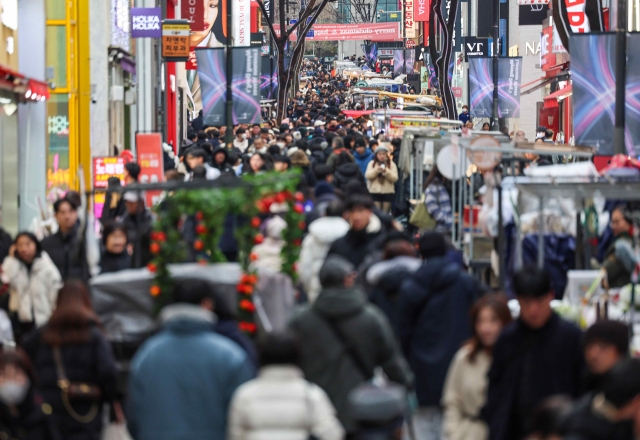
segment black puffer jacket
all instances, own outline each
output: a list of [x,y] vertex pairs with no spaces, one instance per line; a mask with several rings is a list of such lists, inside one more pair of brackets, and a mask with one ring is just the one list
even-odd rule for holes
[[118,254],[111,253],[105,250],[101,255],[100,263],[101,273],[112,273],[132,268],[132,261],[131,256],[126,250]]
[[[212,161],[211,165],[217,169],[221,172],[221,176],[233,177],[237,177],[234,170],[227,161],[228,159],[228,151],[224,148],[219,146],[213,150],[212,157]],[[223,153],[225,157],[224,163],[223,161],[222,164],[218,164],[215,162],[215,158],[218,153]]]
[[13,243],[11,236],[0,226],[0,264],[8,254],[10,248]]
[[[82,423],[74,419],[65,406],[59,386],[52,348],[43,342],[41,336],[41,330],[37,330],[26,338],[24,348],[32,361],[36,372],[44,401],[51,405],[56,424],[64,440],[100,440],[102,425],[102,411],[98,411],[96,417],[88,423]],[[94,326],[90,330],[90,338],[88,342],[83,344],[65,345],[61,347],[61,353],[66,375],[69,381],[96,385],[100,388],[102,396],[102,402],[109,402],[115,400],[117,376],[115,360],[110,345],[99,329]],[[92,407],[91,402],[73,402],[72,406],[77,415],[83,416],[88,414]]]
[[345,163],[337,167],[334,173],[334,178],[333,183],[334,187],[340,189],[344,189],[349,182],[353,180],[356,180],[363,184],[366,188],[366,183],[361,171],[359,167],[356,163]]
[[85,250],[78,242],[77,225],[66,235],[59,231],[55,234],[45,238],[41,242],[42,248],[50,257],[58,269],[63,279],[74,278],[78,278],[87,281],[89,277],[89,273]]
[[48,407],[42,403],[42,396],[37,393],[32,386],[23,402],[19,403],[12,411],[4,403],[0,403],[0,438],[4,439],[19,440],[63,440],[57,429],[53,415],[44,413],[43,408],[48,411]]
[[567,417],[561,429],[567,434],[563,438],[566,440],[630,440],[634,438],[633,433],[633,423],[630,421],[615,423],[610,421],[601,415],[594,412],[593,405],[594,393],[590,393],[580,398],[575,404],[571,412]]

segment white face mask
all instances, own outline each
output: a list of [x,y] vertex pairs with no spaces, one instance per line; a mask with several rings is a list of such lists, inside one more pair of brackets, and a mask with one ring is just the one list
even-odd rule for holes
[[276,145],[281,148],[283,148],[285,145],[285,143],[283,142],[277,142]]
[[24,401],[30,386],[29,380],[27,379],[26,383],[22,384],[12,381],[8,381],[0,385],[0,400],[7,405],[16,405]]
[[242,133],[241,136],[243,140],[246,140],[247,139],[247,135],[246,133]]

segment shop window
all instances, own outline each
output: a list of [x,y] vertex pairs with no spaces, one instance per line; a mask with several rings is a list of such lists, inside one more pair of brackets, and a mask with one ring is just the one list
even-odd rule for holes
[[67,88],[67,51],[66,26],[48,25],[46,32],[46,65],[53,68],[53,81],[56,85],[56,88]]
[[67,0],[46,0],[46,15],[48,20],[62,20],[66,19],[66,12]]
[[69,189],[71,180],[70,175],[69,148],[69,128],[70,124],[69,117],[68,95],[64,94],[53,94],[48,102],[47,139],[47,198],[49,202],[53,202]]

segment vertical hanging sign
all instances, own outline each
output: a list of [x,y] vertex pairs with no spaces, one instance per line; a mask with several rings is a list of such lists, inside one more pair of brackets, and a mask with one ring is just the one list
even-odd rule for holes
[[415,0],[414,20],[417,22],[429,22],[430,0]]
[[202,0],[181,0],[181,18],[184,20],[188,20],[191,26],[191,30],[196,31],[205,31],[205,3],[207,3],[207,8],[209,3]]
[[404,12],[405,16],[405,38],[411,38],[411,39],[416,37],[416,33],[414,17],[414,0],[405,0],[405,8]]

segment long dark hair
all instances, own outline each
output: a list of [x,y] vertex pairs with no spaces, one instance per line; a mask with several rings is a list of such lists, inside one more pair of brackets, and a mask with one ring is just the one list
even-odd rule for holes
[[443,183],[443,177],[438,168],[436,164],[434,164],[432,169],[424,184],[423,190],[426,190],[434,181],[436,179],[440,180],[441,183]]
[[[36,247],[36,253],[33,259],[40,257],[42,252],[42,247],[40,242],[34,234],[30,232],[24,231],[19,233],[16,237],[14,241],[14,245],[17,245],[18,240],[22,237],[26,237],[35,243]],[[20,256],[16,250],[15,257],[21,261],[24,261]]]
[[225,34],[226,26],[226,17],[227,13],[226,9],[227,5],[227,2],[221,1],[218,4],[218,13],[216,19],[212,25],[211,32],[214,36],[221,44],[226,45],[228,38]]
[[473,306],[471,311],[472,337],[467,343],[470,349],[469,359],[472,364],[475,360],[479,352],[490,349],[482,344],[477,333],[476,326],[481,311],[486,308],[490,308],[496,315],[501,322],[503,327],[510,323],[512,318],[507,302],[507,298],[501,294],[487,294],[479,299]]
[[56,307],[51,317],[42,332],[42,341],[51,346],[56,346],[88,343],[91,337],[90,331],[92,326],[100,326],[100,319],[94,312],[87,287],[82,281],[75,279],[66,281],[58,294]]

